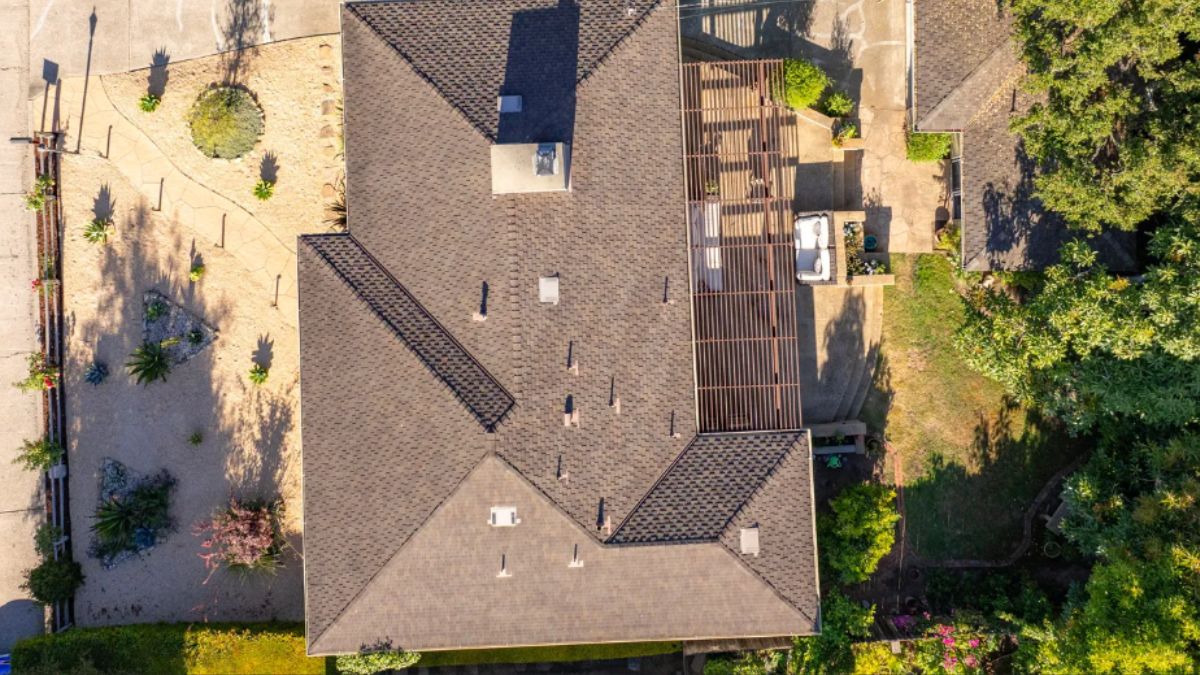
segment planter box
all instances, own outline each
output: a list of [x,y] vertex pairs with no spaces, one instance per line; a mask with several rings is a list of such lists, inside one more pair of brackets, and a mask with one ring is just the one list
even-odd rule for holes
[[862,452],[856,444],[847,444],[843,445],[839,445],[819,447],[814,447],[813,452],[815,456],[841,454],[858,454]]
[[860,287],[869,286],[890,286],[895,284],[895,276],[891,274],[877,274],[875,275],[863,275],[849,276],[847,279],[847,285]]

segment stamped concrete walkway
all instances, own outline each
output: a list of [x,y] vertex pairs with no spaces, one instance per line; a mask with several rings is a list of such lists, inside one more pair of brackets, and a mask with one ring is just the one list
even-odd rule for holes
[[[150,205],[210,244],[221,246],[244,266],[248,279],[265,298],[271,298],[289,326],[295,327],[298,305],[295,257],[295,233],[287,228],[256,218],[240,206],[210,189],[196,178],[181,171],[155,143],[112,105],[101,77],[65,79],[51,94],[47,108],[61,110],[56,127],[66,132],[66,148],[75,148],[78,141],[81,155],[107,159],[144,195]],[[43,101],[35,99],[33,109],[36,115],[43,108]],[[86,84],[86,108],[83,102]]]

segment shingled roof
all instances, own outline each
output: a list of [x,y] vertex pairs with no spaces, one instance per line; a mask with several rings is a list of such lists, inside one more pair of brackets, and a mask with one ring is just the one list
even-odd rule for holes
[[[1038,166],[1025,152],[1021,138],[1009,128],[1011,120],[1027,111],[1033,100],[1018,87],[1025,70],[1012,35],[1013,18],[1004,4],[988,0],[922,0],[915,4],[913,115],[915,130],[925,132],[953,131],[962,133],[961,184],[962,265],[971,271],[1041,269],[1057,261],[1061,244],[1082,234],[1069,230],[1062,219],[1046,210],[1033,191]],[[1129,271],[1136,268],[1135,238],[1127,233],[1107,233],[1091,242],[1111,270]]]
[[[349,233],[302,237],[299,245],[307,620],[309,653],[344,653],[385,637],[408,649],[806,634],[819,629],[810,474],[776,469],[810,461],[806,434],[697,437],[680,130],[677,28],[673,5],[633,0],[543,1],[403,0],[348,4],[342,9]],[[529,139],[542,133],[572,143],[571,191],[557,194],[491,195],[489,157],[491,143]],[[528,35],[578,20],[569,88],[536,86],[539,78],[564,79],[560,63],[538,72]],[[701,597],[752,613],[732,619],[698,611],[653,616],[640,590],[612,585],[654,573],[664,576],[656,603],[690,607]],[[728,526],[752,505],[762,515],[764,549],[754,561],[722,542]],[[523,524],[498,535],[480,504],[519,506]],[[526,107],[515,126],[497,121],[496,96],[519,92]],[[667,517],[679,494],[703,493],[717,508]],[[561,292],[557,305],[538,302],[538,278],[556,274]],[[809,555],[794,565],[766,566],[774,546],[794,556],[797,537]],[[463,614],[509,618],[508,623],[462,631]],[[587,554],[584,568],[568,568],[558,549],[568,541]],[[636,541],[616,538],[618,526],[644,507]],[[613,613],[583,605],[589,588],[607,594]],[[578,611],[571,632],[541,608]],[[441,601],[420,603],[419,621],[407,599],[424,598],[431,588]],[[503,555],[515,576],[497,582],[495,566]],[[546,46],[555,55],[572,51],[570,39]],[[544,577],[518,581],[522,568]]]

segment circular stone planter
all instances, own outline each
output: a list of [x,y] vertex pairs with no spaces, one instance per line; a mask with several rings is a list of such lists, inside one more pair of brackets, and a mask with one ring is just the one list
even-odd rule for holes
[[193,143],[202,153],[211,158],[236,159],[252,151],[263,131],[264,116],[260,106],[248,90],[235,86],[213,86],[203,91],[197,98],[188,115],[188,122]]

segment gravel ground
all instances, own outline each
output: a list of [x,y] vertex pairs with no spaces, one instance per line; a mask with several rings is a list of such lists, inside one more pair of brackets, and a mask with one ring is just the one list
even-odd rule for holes
[[[298,414],[298,339],[291,318],[271,308],[269,289],[257,288],[234,258],[151,210],[145,199],[105,159],[69,156],[64,164],[65,214],[64,286],[68,320],[67,404],[70,417],[71,505],[77,555],[88,579],[77,597],[77,619],[82,626],[148,621],[303,619],[300,528],[301,518]],[[179,530],[146,554],[108,570],[86,555],[86,532],[98,500],[100,465],[109,456],[146,475],[165,468],[179,479],[171,510]],[[230,494],[248,497],[283,497],[287,508],[284,529],[292,548],[284,557],[285,568],[272,577],[245,577],[219,572],[209,582],[192,527],[226,504]],[[134,384],[123,365],[141,339],[143,292],[156,289],[218,330],[221,337],[194,358],[175,367],[166,381],[143,386]],[[112,209],[116,230],[108,245],[89,244],[81,237],[83,226],[106,207]],[[310,203],[282,196],[271,207],[302,223]],[[111,374],[99,387],[83,383],[83,373],[94,358],[108,363]],[[254,362],[270,363],[270,378],[261,388],[249,383],[248,372]],[[190,263],[202,255],[207,271],[200,282],[188,281]],[[203,443],[193,447],[187,440],[194,431],[203,433]]]
[[[299,232],[322,229],[325,205],[344,165],[340,155],[340,36],[322,36],[279,43],[242,52],[237,82],[253,93],[264,112],[264,133],[253,151],[237,160],[216,160],[206,157],[193,145],[186,117],[198,95],[211,85],[223,81],[231,67],[227,56],[215,56],[167,65],[161,104],[154,113],[143,113],[138,105],[152,78],[161,86],[162,74],[144,70],[102,77],[104,89],[117,109],[146,133],[169,159],[190,178],[240,205],[261,220]],[[251,193],[268,155],[275,157],[277,181],[273,198],[261,202]],[[294,250],[293,242],[285,243]]]

